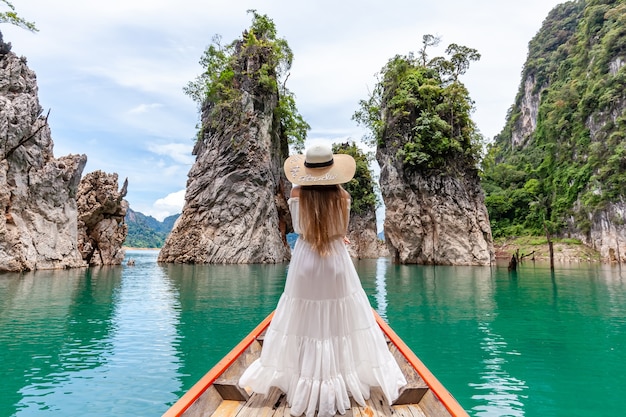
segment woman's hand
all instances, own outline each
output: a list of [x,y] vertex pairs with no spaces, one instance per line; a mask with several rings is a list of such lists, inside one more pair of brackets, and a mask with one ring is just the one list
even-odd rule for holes
[[347,236],[344,236],[343,239],[344,243],[349,245],[351,243]]

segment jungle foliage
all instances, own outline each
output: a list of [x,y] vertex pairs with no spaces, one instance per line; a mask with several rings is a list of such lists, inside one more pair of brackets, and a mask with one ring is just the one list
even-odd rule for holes
[[370,211],[375,211],[379,203],[376,191],[376,184],[372,176],[370,168],[370,163],[374,156],[364,153],[354,142],[347,142],[333,145],[333,153],[346,154],[350,155],[356,160],[356,169],[354,178],[342,187],[351,194],[351,211],[357,214],[361,214]]
[[[590,215],[611,202],[623,201],[626,190],[626,36],[626,0],[578,0],[561,4],[549,13],[541,29],[529,44],[528,58],[523,71],[522,81],[514,106],[509,110],[505,127],[489,147],[483,162],[482,182],[494,237],[502,236],[552,234],[565,235],[574,228],[583,233],[590,232]],[[538,96],[539,104],[535,129],[530,136],[519,140],[525,86],[529,82],[535,84],[530,93]],[[518,141],[513,141],[514,132],[518,133]]]
[[[294,149],[302,151],[309,126],[297,110],[294,94],[285,87],[293,59],[293,54],[286,40],[278,37],[275,25],[272,20],[265,15],[260,15],[254,10],[248,10],[253,16],[251,27],[243,32],[242,39],[237,39],[226,45],[222,45],[220,36],[216,35],[203,54],[199,62],[204,70],[194,81],[189,82],[183,91],[197,103],[200,109],[205,107],[210,108],[210,118],[218,123],[230,115],[242,113],[241,98],[245,82],[241,77],[247,77],[255,82],[257,93],[278,93],[278,103],[274,113],[280,122],[281,129]],[[245,61],[251,55],[260,61],[260,67],[250,74],[250,69]],[[201,129],[197,137],[201,137],[203,133]]]
[[369,98],[359,102],[359,109],[353,114],[353,119],[368,129],[369,134],[366,139],[372,146],[389,147],[395,151],[396,158],[403,163],[406,172],[437,169],[448,169],[450,160],[460,159],[477,162],[481,148],[481,138],[470,116],[474,105],[465,86],[459,81],[459,77],[467,71],[471,62],[480,60],[480,54],[474,49],[451,43],[445,50],[447,57],[430,58],[427,53],[428,48],[438,45],[440,39],[432,35],[424,35],[422,48],[417,54],[411,53],[405,56],[395,55],[382,69],[378,76],[378,80]]

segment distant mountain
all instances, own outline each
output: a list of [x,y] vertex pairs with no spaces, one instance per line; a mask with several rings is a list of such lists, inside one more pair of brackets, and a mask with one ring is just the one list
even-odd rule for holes
[[172,229],[175,222],[180,215],[178,214],[167,217],[162,222],[154,218],[135,211],[129,208],[125,217],[125,221],[128,226],[128,234],[123,246],[141,248],[161,248],[167,236]]

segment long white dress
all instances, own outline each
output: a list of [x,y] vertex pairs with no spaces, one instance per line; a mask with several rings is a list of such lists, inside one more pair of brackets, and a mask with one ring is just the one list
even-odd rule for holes
[[[300,238],[296,242],[288,270],[284,291],[277,305],[273,319],[266,333],[260,358],[251,364],[240,378],[239,386],[251,388],[256,393],[267,394],[272,386],[280,388],[286,395],[293,417],[306,413],[306,417],[313,417],[317,411],[319,417],[333,416],[337,413],[344,414],[350,407],[350,395],[361,406],[370,394],[370,387],[379,386],[390,404],[397,398],[406,381],[397,363],[389,351],[383,334],[376,322],[368,300],[342,238],[333,241],[331,255],[321,256],[304,239]],[[290,198],[289,203],[295,232],[299,234],[299,198]]]

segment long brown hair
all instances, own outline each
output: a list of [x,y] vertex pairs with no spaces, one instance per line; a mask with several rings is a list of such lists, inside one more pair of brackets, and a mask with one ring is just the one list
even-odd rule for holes
[[321,256],[330,253],[332,240],[346,235],[349,218],[349,194],[339,185],[328,185],[326,186],[302,186],[300,192],[300,216],[299,221],[303,239],[310,243]]

